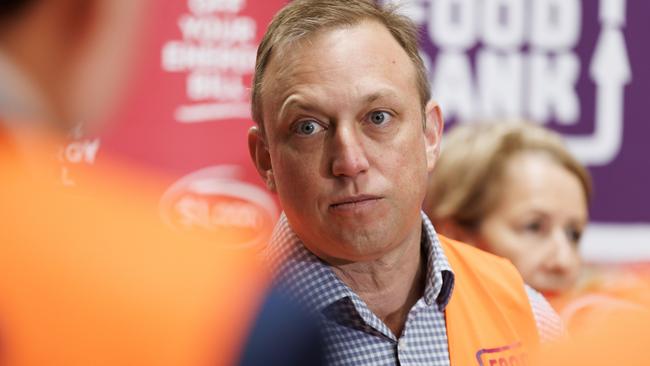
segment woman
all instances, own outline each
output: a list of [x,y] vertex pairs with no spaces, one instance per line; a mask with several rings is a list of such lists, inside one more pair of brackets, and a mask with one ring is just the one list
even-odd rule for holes
[[469,124],[458,126],[448,135],[435,171],[430,178],[430,185],[424,208],[439,233],[510,259],[519,270],[526,283],[546,295],[561,293],[572,287],[578,277],[581,263],[578,250],[581,235],[588,221],[588,207],[592,191],[591,179],[587,171],[567,150],[558,135],[539,126],[527,123],[492,123],[488,124]]
[[597,320],[606,319],[616,311],[646,308],[650,305],[650,276],[640,276],[641,272],[630,273],[629,269],[594,268],[581,274],[581,262],[578,250],[581,236],[588,220],[588,209],[592,191],[590,174],[568,151],[557,134],[539,126],[522,122],[516,123],[469,124],[456,127],[446,138],[442,153],[430,181],[424,208],[440,234],[468,243],[508,259],[517,267],[526,283],[546,295],[562,316],[570,332],[586,328]]

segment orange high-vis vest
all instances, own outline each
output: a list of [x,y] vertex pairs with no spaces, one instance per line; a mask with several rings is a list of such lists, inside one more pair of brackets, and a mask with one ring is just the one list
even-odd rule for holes
[[0,366],[72,366],[133,365],[156,366],[195,365],[231,365],[236,363],[246,337],[264,297],[268,277],[253,253],[227,248],[228,236],[212,241],[172,232],[162,225],[149,199],[152,184],[147,184],[148,177],[136,176],[118,169],[95,175],[93,192],[65,191],[47,181],[48,174],[31,175],[9,154],[5,154],[0,148]]
[[467,366],[471,365],[492,366],[521,366],[526,364],[529,352],[538,345],[539,339],[536,324],[530,303],[521,277],[514,266],[507,260],[487,253],[463,243],[439,236],[444,251],[455,274],[454,288],[445,312],[451,365]]
[[622,365],[629,366],[647,366],[649,362],[648,347],[650,336],[650,307],[642,308],[629,308],[619,307],[611,309],[608,317],[598,317],[591,319],[585,328],[577,330],[561,342],[544,344],[538,351],[534,353],[528,366],[572,366],[577,365],[600,366]]
[[618,312],[634,311],[640,309],[650,309],[650,264],[636,263],[624,266],[594,267],[584,271],[577,283],[573,288],[566,292],[549,298],[549,302],[559,313],[569,334],[573,335],[590,328],[599,322],[611,318]]

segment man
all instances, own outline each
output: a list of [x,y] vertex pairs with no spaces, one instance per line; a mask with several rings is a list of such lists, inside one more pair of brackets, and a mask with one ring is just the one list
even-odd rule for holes
[[[158,191],[156,178],[115,165],[84,178],[85,185],[69,191],[56,184],[56,154],[59,140],[74,123],[87,122],[84,127],[93,128],[113,99],[124,78],[142,2],[105,0],[17,0],[0,2],[0,223],[0,364],[8,366],[29,365],[225,365],[236,364],[313,364],[318,362],[318,334],[308,319],[296,314],[284,298],[267,294],[267,277],[250,252],[229,250],[225,233],[216,244],[165,229],[155,213],[157,198],[149,193]],[[272,335],[269,330],[279,318],[285,326]]]
[[252,96],[252,113],[258,125],[250,130],[248,140],[252,159],[269,189],[277,193],[284,210],[266,254],[271,260],[284,259],[279,275],[291,284],[289,289],[323,318],[328,362],[338,365],[449,365],[493,365],[501,360],[520,365],[528,350],[542,338],[560,334],[560,323],[542,296],[526,287],[514,268],[506,261],[436,235],[427,217],[420,210],[425,195],[427,176],[433,169],[438,155],[443,122],[439,106],[431,100],[426,73],[417,49],[417,33],[412,23],[391,9],[383,9],[370,0],[295,0],[278,13],[270,25],[258,49]]

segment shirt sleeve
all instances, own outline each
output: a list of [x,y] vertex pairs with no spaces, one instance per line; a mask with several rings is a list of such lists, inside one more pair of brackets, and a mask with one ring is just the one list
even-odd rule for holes
[[542,294],[527,285],[525,287],[532,309],[536,323],[539,336],[542,343],[554,341],[564,337],[567,335],[565,327],[561,319]]

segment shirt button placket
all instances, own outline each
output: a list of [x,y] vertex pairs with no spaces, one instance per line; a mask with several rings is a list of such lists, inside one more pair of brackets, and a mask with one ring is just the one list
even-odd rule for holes
[[410,364],[409,359],[407,348],[408,344],[407,343],[406,338],[403,334],[402,337],[398,340],[397,347],[397,351],[398,365],[403,366],[407,366]]

